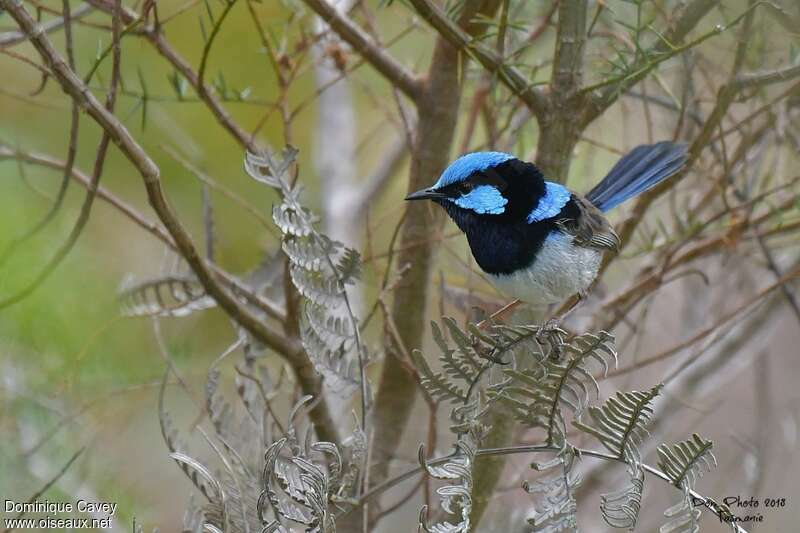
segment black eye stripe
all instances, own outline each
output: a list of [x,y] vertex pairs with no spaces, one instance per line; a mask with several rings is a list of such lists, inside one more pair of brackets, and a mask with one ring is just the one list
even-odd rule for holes
[[470,179],[475,185],[492,185],[501,191],[508,187],[508,182],[503,178],[500,175],[495,169],[488,169],[472,175]]
[[483,185],[490,185],[495,187],[502,192],[508,188],[508,182],[498,172],[493,169],[487,169],[483,171],[474,173],[467,178],[467,180],[454,183],[440,189],[439,192],[443,193],[452,198],[456,198],[468,193],[477,187]]

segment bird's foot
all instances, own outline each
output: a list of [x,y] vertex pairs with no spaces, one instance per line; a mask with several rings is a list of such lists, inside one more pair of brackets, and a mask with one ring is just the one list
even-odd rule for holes
[[563,348],[567,332],[560,328],[561,316],[551,318],[541,325],[539,331],[536,336],[537,341],[542,347],[545,353],[551,360],[559,360],[563,354]]

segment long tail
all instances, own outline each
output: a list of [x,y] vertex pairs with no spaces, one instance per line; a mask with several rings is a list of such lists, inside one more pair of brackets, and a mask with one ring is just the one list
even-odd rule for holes
[[595,186],[585,197],[604,213],[625,201],[649,189],[665,179],[671,176],[681,169],[687,160],[686,145],[666,141],[651,145],[641,145],[635,148],[621,159],[617,163],[602,181]]

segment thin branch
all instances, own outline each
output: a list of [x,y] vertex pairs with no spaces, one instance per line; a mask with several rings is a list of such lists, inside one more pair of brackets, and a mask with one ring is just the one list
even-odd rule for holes
[[222,12],[216,21],[209,36],[205,43],[202,53],[200,64],[197,75],[197,86],[201,91],[205,91],[206,87],[204,83],[207,63],[213,44],[221,29],[222,25],[236,2],[236,0],[225,0],[225,6]]
[[321,439],[339,443],[338,433],[328,406],[321,396],[321,377],[317,374],[297,338],[289,338],[269,328],[262,318],[239,300],[237,296],[251,291],[245,287],[240,290],[234,289],[233,293],[220,283],[216,270],[203,259],[185,228],[175,214],[163,193],[158,167],[117,118],[100,104],[90,90],[67,64],[24,7],[13,0],[0,0],[0,6],[12,16],[50,67],[66,93],[72,98],[77,99],[86,111],[110,137],[140,174],[145,186],[150,204],[172,237],[179,251],[207,292],[230,317],[260,341],[286,358],[291,365],[304,393],[316,396],[318,401],[315,408],[310,413]]
[[[157,238],[174,251],[180,252],[170,235],[161,225],[148,219],[134,207],[115,195],[103,186],[98,186],[97,197],[116,209],[137,225]],[[269,301],[256,294],[239,280],[216,265],[210,264],[214,273],[222,278],[230,290],[261,310],[268,316],[281,322],[285,321],[285,311]],[[65,162],[53,158],[48,155],[15,150],[0,144],[0,160],[15,160],[58,170],[64,170]],[[91,183],[91,178],[77,168],[73,168],[71,177],[87,190]]]
[[[768,269],[772,272],[776,279],[780,280],[783,275],[780,268],[775,260],[771,251],[760,232],[756,230],[755,234],[755,238],[767,262]],[[799,324],[800,322],[800,306],[794,293],[792,290],[783,283],[780,288],[783,295],[793,312]]]
[[650,357],[640,360],[626,367],[610,371],[603,376],[598,376],[597,379],[605,379],[629,373],[666,359],[693,345],[727,324],[749,308],[763,300],[768,294],[800,276],[800,267],[795,269],[780,277],[777,281],[763,289],[732,311],[724,315],[713,324],[703,329],[675,346]]
[[674,18],[674,22],[668,31],[648,50],[643,54],[641,59],[630,68],[637,74],[626,76],[612,84],[604,87],[602,91],[593,92],[590,100],[591,104],[584,120],[586,125],[600,115],[617,100],[617,98],[645,77],[655,65],[649,65],[647,58],[655,56],[661,58],[675,55],[675,46],[683,42],[686,37],[696,26],[715,6],[719,4],[719,0],[694,0],[684,6]]
[[[422,466],[417,466],[375,487],[360,496],[353,506],[344,511],[340,516],[344,516],[363,505],[368,501],[403,481],[424,472]],[[520,445],[507,447],[478,449],[475,453],[476,457],[488,457],[502,455],[510,455],[562,451],[558,446],[538,445]],[[580,448],[575,448],[576,456],[591,457],[607,461],[628,464],[624,457],[597,451]],[[439,466],[451,461],[458,454],[452,453],[445,456],[426,461],[427,468]],[[664,473],[659,470],[644,463],[640,463],[641,467],[649,473],[671,484],[670,478]],[[688,490],[691,497],[704,501],[710,501],[694,490]],[[720,510],[709,505],[708,509],[720,518]],[[737,533],[746,533],[748,532],[736,524],[732,524],[736,527]]]
[[[257,151],[258,147],[247,131],[240,127],[223,107],[212,89],[204,85],[200,85],[199,78],[187,60],[176,51],[157,27],[149,26],[136,32],[136,35],[141,35],[154,46],[158,53],[167,60],[177,72],[187,80],[218,122],[242,147],[252,151]],[[122,21],[129,26],[143,22],[136,12],[127,8],[122,9]],[[88,0],[92,5],[105,12],[109,13],[111,9],[110,0]]]
[[[708,146],[737,96],[745,88],[758,87],[791,79],[796,76],[800,75],[800,63],[787,67],[769,72],[741,74],[734,69],[731,73],[728,82],[720,88],[715,105],[705,122],[700,132],[690,145],[688,149],[688,160],[683,169],[670,178],[663,181],[651,189],[640,195],[633,208],[631,215],[617,231],[621,244],[621,248],[626,245],[653,202],[668,190],[672,188],[687,175],[689,170],[700,158],[702,151]],[[602,271],[606,268],[612,257],[608,257],[604,260]]]
[[340,12],[326,0],[302,0],[347,43],[351,46],[382,75],[412,100],[418,100],[421,90],[421,82],[415,74],[407,69],[393,57],[368,34],[345,15]]
[[301,348],[298,343],[289,340],[267,328],[261,319],[250,312],[219,284],[214,274],[199,254],[191,238],[175,215],[163,194],[158,167],[117,118],[103,107],[89,89],[69,67],[55,49],[51,41],[40,31],[37,23],[24,8],[13,0],[0,0],[0,4],[30,37],[33,44],[48,64],[66,92],[81,103],[87,112],[110,136],[126,157],[140,173],[145,185],[151,205],[171,235],[178,249],[207,291],[234,319],[269,347],[285,355],[299,354]]
[[[70,19],[74,21],[83,17],[91,12],[94,8],[89,4],[83,4],[70,13],[65,12],[62,18],[53,19],[41,25],[43,32],[48,33],[59,30],[67,24]],[[21,31],[9,31],[11,32],[0,33],[0,48],[8,48],[27,40],[27,35]]]
[[[98,147],[92,176],[89,188],[77,219],[67,239],[32,282],[16,293],[0,301],[0,309],[10,306],[24,299],[40,287],[62,262],[73,248],[88,222],[103,170],[110,139],[109,134],[104,131]],[[105,104],[105,112],[113,114],[120,77],[121,52],[120,47],[120,0],[116,0],[113,21],[113,40],[114,46],[112,76]],[[70,168],[74,163],[76,137],[71,137],[70,144],[71,153],[62,183],[62,189],[69,181]],[[68,28],[68,53],[72,53],[71,34]],[[73,120],[73,133],[77,134],[77,123]],[[65,68],[72,70],[60,59]],[[67,22],[69,22],[69,14],[66,14]],[[70,60],[74,65],[74,57]]]
[[[61,183],[55,200],[43,218],[35,225],[23,234],[11,241],[0,257],[0,265],[3,265],[19,246],[37,234],[51,222],[61,208],[67,192],[77,152],[80,115],[78,103],[74,100],[71,106],[70,129],[68,145],[67,158]],[[70,68],[75,69],[75,62],[72,31],[72,21],[73,15],[70,9],[69,0],[63,0],[63,25],[65,32],[65,49]],[[45,81],[50,74],[48,70],[43,79]],[[91,8],[91,6],[85,5],[83,7]]]
[[[74,453],[71,457],[53,478],[52,478],[40,489],[29,498],[26,503],[31,503],[35,502],[67,472],[74,462],[78,459],[85,449],[84,446]],[[5,522],[10,523],[18,522],[26,513],[23,505],[23,510],[18,513],[14,519],[6,519]],[[14,527],[8,527],[3,530],[2,533],[9,533],[15,529]]]
[[490,48],[477,41],[453,21],[449,19],[442,9],[430,0],[408,0],[422,18],[423,18],[446,40],[459,50],[462,50],[493,74],[528,106],[534,114],[538,115],[544,112],[546,101],[543,91],[539,88],[532,85],[520,71],[504,62],[503,58]]

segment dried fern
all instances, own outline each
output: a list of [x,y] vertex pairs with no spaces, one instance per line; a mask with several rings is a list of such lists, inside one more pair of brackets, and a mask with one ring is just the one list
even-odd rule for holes
[[[305,531],[322,533],[335,531],[334,504],[349,500],[353,494],[353,485],[363,467],[366,454],[366,439],[358,423],[347,448],[351,459],[347,462],[338,447],[329,442],[302,443],[297,436],[296,418],[300,410],[311,398],[304,396],[291,412],[285,435],[266,449],[262,479],[262,489],[257,505],[259,513],[262,517],[265,531],[290,530],[292,523],[305,526]],[[268,519],[268,507],[274,519]]]
[[617,458],[625,461],[629,466],[630,484],[617,491],[601,495],[601,510],[605,521],[613,527],[633,530],[637,521],[641,503],[644,480],[644,473],[640,467],[641,457],[640,446],[648,434],[646,427],[653,415],[652,402],[664,386],[660,384],[646,391],[617,392],[616,396],[609,398],[601,407],[591,406],[587,409],[592,421],[591,425],[575,420],[574,425],[583,431],[594,436]]
[[[420,529],[428,533],[467,533],[471,531],[470,514],[472,509],[473,469],[478,445],[486,429],[479,424],[472,422],[472,426],[460,435],[456,445],[456,450],[443,464],[435,466],[429,465],[426,460],[424,446],[420,446],[418,456],[420,465],[432,478],[449,482],[436,490],[440,498],[442,509],[447,513],[458,517],[456,524],[444,521],[433,524],[428,524],[428,510],[426,505],[421,507],[419,517]],[[474,421],[476,417],[467,415],[467,419]]]
[[644,484],[644,472],[639,465],[629,465],[628,471],[630,478],[629,484],[617,491],[601,494],[601,502],[600,507],[604,521],[612,527],[633,531],[636,525],[640,511]]
[[637,464],[641,462],[641,455],[639,447],[648,434],[646,427],[653,415],[652,404],[653,400],[660,392],[664,385],[659,384],[645,392],[634,391],[628,392],[617,392],[616,396],[610,398],[600,407],[592,406],[588,408],[588,413],[592,420],[592,425],[586,424],[579,420],[574,421],[575,426],[597,438],[611,453],[631,464]]
[[665,511],[665,516],[670,520],[660,528],[661,533],[694,533],[699,530],[699,521],[700,511],[692,503],[691,492],[697,479],[716,466],[716,459],[712,452],[713,442],[704,439],[697,434],[693,434],[692,438],[670,446],[663,444],[658,447],[659,467],[672,484],[683,491],[683,497],[679,502]]
[[526,425],[546,429],[546,444],[559,447],[566,446],[565,436],[566,432],[563,407],[578,417],[588,403],[591,389],[598,394],[598,385],[590,370],[590,362],[595,361],[606,374],[610,361],[616,366],[616,353],[613,346],[613,337],[604,331],[596,335],[588,333],[576,337],[564,345],[565,358],[555,359],[538,354],[535,359],[536,366],[532,369],[508,369],[504,371],[509,381],[499,388],[489,391],[490,397],[511,409],[513,416]]
[[315,367],[333,387],[344,393],[360,383],[366,393],[367,387],[360,374],[369,357],[365,347],[361,344],[358,329],[358,322],[351,310],[345,288],[360,277],[361,261],[358,252],[330,239],[315,229],[319,218],[300,203],[301,188],[294,186],[285,178],[298,150],[288,147],[278,159],[267,153],[259,154],[248,153],[245,160],[245,168],[248,174],[256,180],[279,191],[282,202],[272,208],[273,221],[282,233],[281,248],[290,261],[289,272],[294,286],[302,297],[300,323],[301,340]]
[[194,312],[214,307],[217,303],[206,294],[205,290],[195,278],[187,276],[166,276],[161,278],[123,286],[119,295],[123,314],[127,316],[165,316],[180,317],[188,315]]
[[540,472],[556,471],[552,474],[546,475],[535,481],[523,483],[523,490],[536,497],[537,501],[534,506],[533,515],[527,520],[535,533],[556,533],[562,531],[577,531],[577,503],[573,493],[580,483],[580,477],[573,473],[573,464],[575,460],[575,451],[570,447],[564,447],[553,460],[543,464],[532,463],[531,467]]

